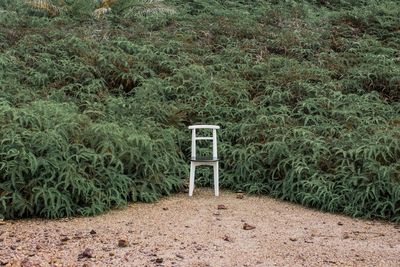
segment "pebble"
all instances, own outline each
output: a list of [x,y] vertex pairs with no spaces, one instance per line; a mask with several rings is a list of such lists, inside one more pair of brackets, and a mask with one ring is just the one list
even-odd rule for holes
[[225,235],[225,237],[224,235],[222,239],[225,241],[229,242],[233,242],[232,238],[227,235]]
[[256,227],[247,223],[244,223],[243,228],[245,230],[252,230],[256,228]]
[[218,210],[226,210],[227,208],[225,205],[221,204],[220,203],[217,207]]
[[61,240],[61,242],[65,242],[69,240],[70,240],[70,238],[66,236],[66,237],[61,238],[60,242]]
[[124,239],[120,239],[118,242],[118,247],[126,247],[130,244],[129,243],[128,241]]
[[82,253],[78,255],[78,259],[85,258],[93,258],[93,250],[89,248],[86,248]]

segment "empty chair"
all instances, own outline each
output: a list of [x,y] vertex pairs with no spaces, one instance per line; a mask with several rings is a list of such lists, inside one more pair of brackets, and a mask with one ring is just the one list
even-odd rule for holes
[[[189,197],[193,195],[194,188],[195,170],[196,166],[205,165],[213,166],[214,180],[214,188],[215,196],[219,196],[219,160],[217,154],[217,137],[216,130],[221,128],[219,126],[213,125],[194,125],[189,127],[192,131],[191,159],[190,168],[189,194]],[[196,156],[196,140],[208,140],[212,141],[212,156],[206,157],[201,156],[200,158]],[[196,137],[196,129],[212,129],[212,137]]]

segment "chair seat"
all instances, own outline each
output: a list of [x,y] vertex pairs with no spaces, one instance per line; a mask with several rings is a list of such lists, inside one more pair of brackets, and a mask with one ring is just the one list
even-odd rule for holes
[[194,162],[214,162],[219,161],[219,158],[215,158],[211,156],[199,156],[197,157],[192,157],[190,160]]

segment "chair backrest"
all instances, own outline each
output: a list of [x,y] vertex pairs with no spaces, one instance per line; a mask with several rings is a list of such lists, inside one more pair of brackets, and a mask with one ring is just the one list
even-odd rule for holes
[[[213,153],[212,157],[216,159],[218,158],[217,153],[217,137],[216,130],[221,128],[219,126],[215,125],[193,125],[188,127],[188,128],[192,130],[192,137],[191,156],[192,158],[196,158],[196,141],[199,140],[212,140],[212,145]],[[212,129],[212,137],[197,137],[196,134],[196,129]]]

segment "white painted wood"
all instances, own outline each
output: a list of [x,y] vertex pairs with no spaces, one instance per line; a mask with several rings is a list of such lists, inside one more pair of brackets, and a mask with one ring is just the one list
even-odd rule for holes
[[[215,196],[219,196],[219,164],[218,160],[213,161],[207,160],[196,160],[196,140],[212,140],[212,156],[214,159],[218,159],[217,150],[217,135],[216,130],[221,128],[216,125],[194,125],[189,127],[192,131],[192,139],[191,156],[193,160],[191,160],[190,168],[189,187],[189,196],[192,196],[194,190],[195,170],[196,166],[207,165],[213,167],[214,185]],[[196,137],[196,129],[212,129],[212,137]]]
[[191,162],[190,173],[189,190],[189,196],[192,196],[193,195],[194,187],[195,171],[195,166],[194,162]]
[[196,137],[196,140],[213,140],[213,137]]
[[196,155],[196,129],[193,129],[192,132],[192,140],[191,153],[192,157],[194,157],[195,159]]
[[213,142],[213,158],[218,158],[217,153],[217,138],[216,129],[213,129],[213,134],[212,138]]
[[214,173],[214,186],[215,196],[219,196],[219,163],[218,161],[213,165]]
[[193,125],[188,127],[190,129],[220,129],[220,126],[214,125]]

